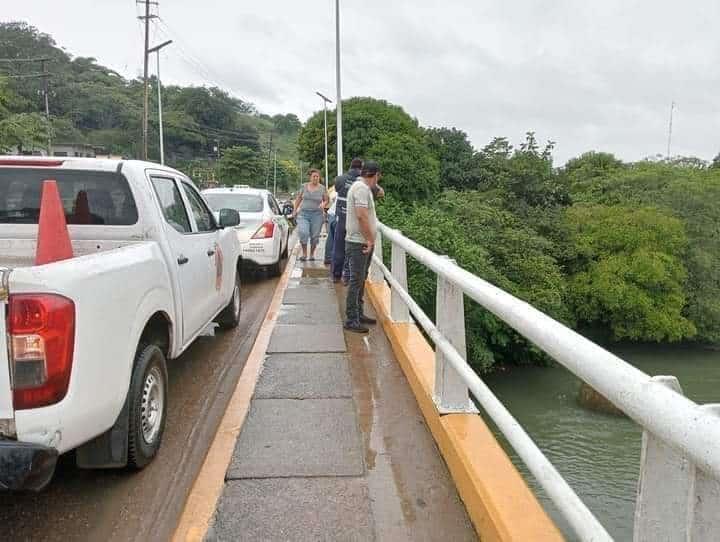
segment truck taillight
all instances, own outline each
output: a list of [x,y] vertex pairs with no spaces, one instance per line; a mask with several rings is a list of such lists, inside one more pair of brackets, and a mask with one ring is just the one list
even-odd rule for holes
[[10,354],[11,358],[14,408],[18,410],[41,407],[57,403],[65,397],[68,388],[73,360],[75,325],[75,307],[72,301],[62,296],[50,294],[14,294],[9,297],[8,328],[10,339]]
[[265,239],[273,237],[275,225],[273,221],[269,221],[262,224],[262,225],[253,236],[252,239]]

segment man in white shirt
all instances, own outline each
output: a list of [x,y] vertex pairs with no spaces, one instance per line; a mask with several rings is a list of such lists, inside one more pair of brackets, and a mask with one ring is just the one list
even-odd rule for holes
[[363,324],[376,324],[375,320],[365,315],[363,309],[364,286],[372,257],[377,230],[377,221],[373,193],[381,176],[379,165],[373,161],[368,161],[363,165],[361,176],[350,188],[347,195],[347,207],[345,257],[349,265],[349,283],[347,295],[345,330],[360,333],[368,333],[369,329]]

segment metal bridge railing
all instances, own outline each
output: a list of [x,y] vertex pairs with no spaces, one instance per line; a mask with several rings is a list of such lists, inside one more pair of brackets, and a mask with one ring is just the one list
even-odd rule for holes
[[[411,314],[435,344],[436,356],[434,399],[440,413],[472,412],[474,407],[469,398],[468,390],[491,418],[581,540],[611,540],[610,536],[515,419],[466,362],[463,293],[494,314],[608,399],[643,428],[641,463],[635,514],[634,541],[677,540],[720,540],[720,405],[698,405],[684,397],[675,377],[651,377],[531,306],[463,269],[447,257],[436,254],[407,238],[399,231],[380,224],[369,280],[375,282],[387,281],[391,289],[391,317],[394,322],[409,322]],[[406,254],[437,274],[436,325],[421,309],[407,291]],[[382,261],[382,239],[391,242],[392,254],[390,271]]]

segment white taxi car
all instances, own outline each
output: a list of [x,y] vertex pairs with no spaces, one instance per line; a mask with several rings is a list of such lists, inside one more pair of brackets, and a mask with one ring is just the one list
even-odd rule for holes
[[240,214],[241,224],[235,227],[242,249],[242,259],[244,265],[248,264],[267,269],[272,276],[280,275],[282,260],[288,256],[290,227],[275,198],[269,190],[252,188],[245,185],[237,185],[232,187],[214,188],[203,191],[203,195],[215,212],[221,209],[234,209]]

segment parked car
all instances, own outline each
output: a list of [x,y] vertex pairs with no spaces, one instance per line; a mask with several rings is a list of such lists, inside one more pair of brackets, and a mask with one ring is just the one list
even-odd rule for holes
[[203,194],[213,209],[231,208],[239,212],[241,225],[234,227],[241,245],[243,265],[247,264],[268,269],[272,276],[280,275],[282,260],[288,257],[290,228],[286,214],[282,211],[274,197],[268,190],[252,188],[243,184],[232,187],[208,189]]
[[[239,274],[240,248],[233,228],[240,222],[236,210],[222,209],[219,222],[189,178],[174,169],[146,162],[71,158],[0,157],[0,489],[40,489],[51,479],[58,454],[75,449],[77,465],[84,468],[143,467],[152,460],[160,446],[166,419],[168,387],[166,361],[178,357],[213,321],[228,329],[238,325],[241,311]],[[41,265],[34,265],[42,194],[48,178],[56,181],[61,201],[54,206],[60,218],[64,211],[74,257]]]

